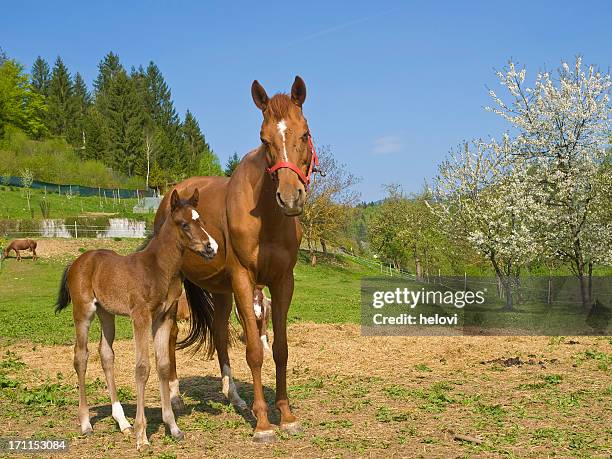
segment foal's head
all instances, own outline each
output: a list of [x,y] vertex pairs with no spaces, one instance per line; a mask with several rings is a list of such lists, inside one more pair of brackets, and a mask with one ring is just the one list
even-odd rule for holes
[[312,152],[308,124],[302,112],[302,106],[306,97],[306,87],[303,80],[297,75],[292,87],[290,96],[281,93],[268,98],[265,90],[256,79],[253,83],[251,90],[253,99],[256,105],[263,113],[263,121],[260,134],[261,140],[265,148],[269,168],[276,169],[270,172],[275,175],[277,184],[276,197],[278,204],[286,215],[294,216],[302,213],[306,192],[305,187],[309,179],[311,168]]
[[177,191],[173,190],[171,197],[171,218],[176,226],[179,239],[182,246],[186,247],[207,259],[211,259],[216,255],[218,247],[217,243],[205,230],[199,214],[196,210],[199,198],[199,192],[197,187],[190,198],[186,200],[181,200]]

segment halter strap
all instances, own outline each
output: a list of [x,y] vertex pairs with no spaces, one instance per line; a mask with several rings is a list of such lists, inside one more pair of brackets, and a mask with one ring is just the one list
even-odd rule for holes
[[281,161],[276,163],[271,167],[265,169],[266,173],[272,174],[278,170],[284,168],[292,169],[291,170],[296,173],[302,182],[306,187],[310,184],[312,174],[315,169],[315,167],[319,165],[318,155],[317,154],[310,134],[308,138],[309,147],[311,151],[311,158],[309,166],[307,175],[305,175],[299,167],[293,163],[289,161]]

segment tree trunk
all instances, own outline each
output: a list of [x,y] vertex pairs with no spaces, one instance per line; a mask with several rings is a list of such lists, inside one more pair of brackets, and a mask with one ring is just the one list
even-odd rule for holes
[[588,265],[588,297],[589,307],[592,307],[593,303],[593,263],[591,260]]
[[418,280],[422,279],[423,274],[422,269],[422,267],[420,259],[417,257],[415,257],[415,267],[416,279]]
[[325,240],[321,239],[320,238],[320,242],[322,249],[323,253],[326,254],[327,254],[327,248]]

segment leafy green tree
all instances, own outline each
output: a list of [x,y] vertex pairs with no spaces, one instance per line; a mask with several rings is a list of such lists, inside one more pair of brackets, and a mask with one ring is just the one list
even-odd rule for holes
[[47,105],[48,103],[47,124],[50,132],[55,135],[62,135],[66,136],[74,121],[75,107],[73,95],[74,89],[72,80],[67,68],[60,57],[58,56],[53,68],[48,94]]
[[49,64],[39,55],[34,62],[32,66],[31,77],[31,81],[33,89],[38,93],[44,96],[48,95],[51,78],[51,74]]
[[0,65],[4,64],[8,59],[7,55],[6,54],[2,48],[0,46]]
[[224,172],[227,177],[231,176],[240,162],[240,158],[236,152],[234,152],[232,156],[228,159]]
[[13,126],[23,130],[32,136],[37,138],[43,135],[46,130],[43,120],[46,108],[43,97],[34,91],[27,76],[23,71],[23,66],[12,60],[6,60],[0,67],[0,137],[4,136],[4,132],[8,126]]

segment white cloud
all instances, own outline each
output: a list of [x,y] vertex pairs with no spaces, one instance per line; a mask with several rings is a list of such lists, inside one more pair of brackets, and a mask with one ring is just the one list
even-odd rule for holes
[[400,137],[392,135],[390,136],[386,136],[380,137],[374,140],[374,144],[371,152],[376,155],[384,155],[396,153],[402,150],[403,146],[402,142]]

